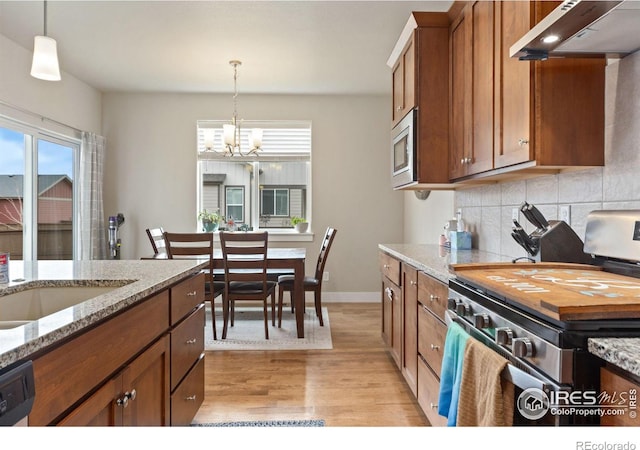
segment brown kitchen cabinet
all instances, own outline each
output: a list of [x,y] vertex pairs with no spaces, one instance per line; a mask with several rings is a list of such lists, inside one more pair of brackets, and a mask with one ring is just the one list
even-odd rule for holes
[[[614,402],[622,402],[622,406],[628,407],[624,414],[618,415],[606,415],[601,418],[600,423],[603,426],[639,426],[639,420],[636,415],[638,406],[637,399],[640,392],[640,382],[638,378],[619,369],[614,369],[607,367],[600,368],[600,392],[609,394]],[[633,411],[633,417],[629,414]]]
[[458,17],[451,25],[450,40],[451,64],[450,68],[451,88],[449,175],[451,180],[490,170],[493,166],[493,109],[494,105],[493,94],[494,25],[493,2],[475,1],[468,2]]
[[115,377],[109,381],[63,419],[58,425],[65,426],[162,426],[169,425],[169,398],[168,394],[169,372],[169,336],[164,336],[127,366]]
[[[28,420],[30,426],[59,425],[170,425],[173,417],[180,417],[179,425],[188,424],[203,401],[204,375],[201,365],[204,355],[204,275],[200,273],[186,278],[75,336],[55,348],[33,358],[34,380],[38,392]],[[185,405],[183,401],[173,403],[175,392],[183,392],[192,399]]]
[[437,414],[437,403],[439,395],[439,380],[447,328],[444,322],[448,290],[447,285],[413,266],[386,253],[380,251],[379,260],[382,277],[382,337],[388,349],[409,387],[432,425],[437,426],[446,425],[446,418]]
[[402,347],[401,368],[402,373],[409,387],[415,396],[417,393],[418,371],[418,294],[418,270],[406,264],[402,264],[402,326],[403,330],[402,335],[403,343]]
[[449,173],[452,182],[495,180],[557,172],[564,169],[604,165],[604,104],[605,58],[552,58],[546,61],[520,61],[509,56],[510,46],[557,6],[560,2],[531,1],[475,2],[462,2],[461,12],[452,22],[450,31],[451,67]]
[[388,63],[392,69],[392,128],[412,109],[416,110],[417,126],[414,157],[416,166],[418,184],[448,183],[448,127],[449,91],[448,84],[449,56],[448,39],[449,19],[446,13],[412,12],[408,25],[414,26],[413,32],[406,36],[401,36]]

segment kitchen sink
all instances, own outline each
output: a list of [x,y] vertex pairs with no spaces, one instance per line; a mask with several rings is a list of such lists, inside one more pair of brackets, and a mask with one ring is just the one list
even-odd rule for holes
[[3,296],[0,296],[0,329],[6,329],[13,328],[49,315],[66,308],[70,307],[112,291],[120,286],[103,286],[99,287],[89,286],[66,286],[62,287],[39,287],[28,289]]

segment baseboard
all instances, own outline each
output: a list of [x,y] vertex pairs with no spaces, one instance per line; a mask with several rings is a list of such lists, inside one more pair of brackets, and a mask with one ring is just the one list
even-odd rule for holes
[[379,291],[375,292],[326,292],[322,291],[322,302],[339,303],[381,303],[381,294]]

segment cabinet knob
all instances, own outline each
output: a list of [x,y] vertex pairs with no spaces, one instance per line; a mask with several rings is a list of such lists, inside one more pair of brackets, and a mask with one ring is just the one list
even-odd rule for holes
[[392,292],[391,288],[387,287],[385,290],[385,292],[387,296],[390,301],[393,301],[393,290]]
[[194,291],[186,293],[187,296],[195,296],[197,295],[197,291]]
[[384,264],[383,267],[384,269],[388,269],[390,266],[386,264]]
[[529,140],[525,138],[521,138],[518,140],[518,144],[521,148],[522,147],[525,145],[529,144]]
[[137,393],[135,389],[134,389],[130,392],[126,392],[123,396],[123,397],[116,400],[116,404],[121,407],[125,408],[128,406],[129,402],[135,400]]
[[185,397],[185,400],[188,401],[195,401],[196,399],[197,398],[195,394],[190,396]]
[[195,344],[197,341],[197,339],[195,338],[191,339],[190,339],[186,341],[186,344]]
[[430,408],[432,409],[436,409],[438,408],[438,404],[432,403],[430,403]]
[[429,298],[430,301],[433,302],[437,300],[438,300],[439,297],[435,295],[431,294]]
[[432,350],[436,351],[440,349],[440,346],[432,344],[430,344],[430,346],[431,350]]
[[398,111],[398,112],[402,110],[402,106],[397,106],[396,111]]
[[410,285],[412,286],[416,286],[417,284],[417,282],[413,280],[410,280]]

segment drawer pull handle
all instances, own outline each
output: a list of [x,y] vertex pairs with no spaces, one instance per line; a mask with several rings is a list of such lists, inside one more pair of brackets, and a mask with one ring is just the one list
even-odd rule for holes
[[386,264],[384,264],[383,267],[384,269],[388,269],[390,266]]
[[187,397],[185,397],[186,402],[187,401],[194,401],[196,400],[196,396],[195,394]]
[[417,284],[417,282],[413,280],[410,280],[410,285],[412,286],[416,286]]
[[430,408],[433,409],[437,409],[438,407],[438,405],[433,403],[430,403]]
[[440,346],[432,344],[430,344],[430,348],[435,351],[436,351],[440,349]]
[[195,344],[197,341],[197,339],[195,338],[191,339],[190,339],[186,341],[186,344]]
[[433,302],[437,300],[438,300],[439,297],[435,295],[431,294],[429,298],[430,301]]
[[391,288],[387,287],[385,290],[387,296],[390,301],[393,301],[393,290],[392,292]]
[[128,406],[129,401],[132,401],[136,399],[137,393],[135,389],[134,389],[130,392],[126,392],[123,396],[122,398],[116,400],[116,404],[125,408]]
[[190,296],[195,296],[197,295],[197,291],[194,291],[186,293],[186,295],[192,297]]

